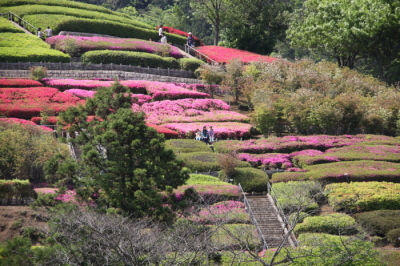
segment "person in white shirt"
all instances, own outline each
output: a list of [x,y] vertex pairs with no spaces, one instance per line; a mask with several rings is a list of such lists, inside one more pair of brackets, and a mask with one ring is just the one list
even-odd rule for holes
[[37,32],[37,36],[42,39],[43,37],[43,31],[42,33],[41,28],[38,28]]
[[46,37],[51,37],[52,35],[52,29],[50,29],[49,25],[45,31]]
[[163,44],[167,44],[167,38],[164,34],[160,35],[162,36],[160,42]]
[[160,23],[158,32],[160,37],[162,37],[163,31],[163,25],[161,24]]

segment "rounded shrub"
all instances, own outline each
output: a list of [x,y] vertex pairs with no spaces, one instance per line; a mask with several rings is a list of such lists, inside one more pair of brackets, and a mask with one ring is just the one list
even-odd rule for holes
[[82,55],[81,59],[83,63],[103,64],[107,64],[114,63],[112,64],[132,65],[136,66],[156,68],[160,66],[164,68],[172,68],[174,60],[177,60],[173,58],[168,59],[154,54],[140,52],[122,51],[106,50],[97,50],[93,51],[89,51]]
[[[183,160],[185,164],[185,166],[191,170],[193,172],[198,172],[217,171],[221,170],[221,168],[217,160],[217,156],[218,154],[210,152],[192,152],[190,153],[183,153],[177,154],[177,158]],[[240,167],[247,167],[251,166],[246,162],[243,162],[239,161],[238,163]]]
[[376,211],[364,212],[356,214],[353,216],[357,222],[359,224],[366,230],[371,234],[381,236],[387,236],[388,232],[394,229],[400,228],[400,210],[378,210]]
[[203,64],[205,63],[202,60],[189,58],[180,58],[179,61],[180,67],[182,70],[191,71],[193,72]]
[[303,222],[304,223],[297,224],[294,230],[295,234],[299,235],[303,233],[324,233],[336,235],[351,235],[357,233],[358,231],[356,227],[356,223],[355,219],[350,216],[346,214],[338,213],[331,214],[322,216],[316,216],[306,217]]
[[173,140],[168,140],[165,142],[166,146],[166,148],[172,149],[175,154],[181,153],[198,152],[211,152],[211,150],[209,146],[205,143],[204,142],[192,139],[171,139]]
[[[267,188],[269,180],[268,175],[262,170],[250,167],[244,167],[240,166],[235,169],[235,173],[233,177],[233,184],[240,184],[245,192],[262,192],[267,191]],[[221,169],[219,176],[222,180],[226,179],[225,171]]]
[[162,68],[179,69],[180,69],[180,66],[178,60],[172,57],[163,57],[164,63],[164,64]]
[[400,228],[398,228],[396,229],[390,230],[387,235],[387,238],[390,243],[394,246],[396,247],[400,247]]

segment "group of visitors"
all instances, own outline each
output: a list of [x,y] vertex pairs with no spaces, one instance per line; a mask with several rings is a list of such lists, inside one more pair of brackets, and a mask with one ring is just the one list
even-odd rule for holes
[[208,144],[210,144],[214,142],[215,140],[215,136],[214,131],[211,125],[209,128],[209,130],[208,131],[206,126],[204,126],[202,131],[201,132],[198,128],[195,133],[195,138],[196,140],[200,140]]
[[[160,43],[167,44],[167,38],[163,32],[163,24],[159,25],[158,34],[160,38]],[[195,46],[195,42],[194,37],[190,31],[188,34],[187,40],[187,44],[188,46],[193,47]]]
[[46,30],[45,29],[44,34],[41,30],[41,28],[38,28],[37,32],[37,36],[42,39],[44,39],[45,36],[47,38],[52,36],[52,29],[48,26]]

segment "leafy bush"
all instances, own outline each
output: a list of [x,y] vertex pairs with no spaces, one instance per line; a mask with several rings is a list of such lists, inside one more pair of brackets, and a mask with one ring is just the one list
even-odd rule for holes
[[272,191],[274,196],[276,197],[280,207],[287,213],[300,208],[305,212],[312,212],[318,209],[317,200],[321,200],[322,192],[322,187],[320,183],[313,181],[290,181],[292,182],[280,183],[274,183],[272,186]]
[[159,67],[166,68],[173,68],[173,61],[177,60],[173,58],[166,58],[153,54],[145,53],[141,52],[121,51],[98,50],[96,51],[90,51],[81,56],[82,63],[107,64],[111,63],[116,64],[131,65],[138,66],[155,68]]
[[385,181],[398,183],[400,180],[400,165],[396,163],[380,161],[382,162],[375,161],[363,160],[362,161],[332,162],[334,163],[314,165],[306,168],[310,171],[304,172],[287,172],[274,174],[271,182],[275,183],[282,182],[308,180],[317,180],[331,182],[369,181]]
[[222,181],[218,178],[213,176],[201,174],[190,174],[190,176],[188,180],[187,180],[185,184],[187,185],[200,184],[227,184],[227,183]]
[[[244,167],[238,166],[240,167],[235,168],[235,173],[233,176],[233,184],[240,184],[245,192],[264,192],[268,190],[267,188],[269,180],[268,176],[264,171],[250,167]],[[219,176],[221,179],[225,179],[225,174],[224,170],[219,171]]]
[[5,18],[1,17],[0,18],[0,34],[1,32],[3,36],[3,33],[21,33],[25,34],[23,30],[18,28]]
[[[217,161],[217,158],[218,154],[210,152],[192,152],[190,153],[181,153],[177,155],[177,158],[183,160],[185,164],[185,166],[189,168],[192,172],[201,172],[214,171],[218,171],[221,169]],[[250,166],[248,163],[244,162],[239,162],[239,166],[242,167],[246,167]]]
[[400,228],[396,228],[398,229],[394,229],[388,232],[387,237],[387,238],[392,245],[396,247],[400,247]]
[[35,5],[29,4],[31,5],[21,5],[13,7],[0,8],[0,12],[10,11],[17,14],[23,18],[27,15],[44,14],[48,14],[63,15],[70,16],[78,18],[82,18],[95,19],[107,21],[113,21],[125,24],[133,25],[138,27],[151,29],[152,27],[150,25],[142,23],[136,20],[124,17],[119,14],[109,14],[101,12],[79,8],[72,8],[68,7],[54,6],[34,4]]
[[400,210],[378,210],[374,211],[358,213],[353,216],[359,225],[360,224],[369,234],[382,236],[386,236],[389,231],[400,227]]
[[45,67],[39,66],[34,66],[36,67],[31,67],[30,70],[31,75],[30,78],[34,80],[39,81],[43,79],[47,76],[47,70],[49,70]]
[[182,58],[180,59],[179,60],[180,68],[187,71],[191,71],[193,72],[204,63],[202,60],[189,58]]
[[43,48],[35,48],[13,47],[2,47],[0,50],[0,62],[70,62],[70,56],[59,51]]
[[238,243],[237,238],[242,239],[246,239],[246,241],[249,245],[248,249],[255,250],[261,247],[261,242],[258,235],[256,228],[252,225],[244,224],[227,224],[222,226],[210,226],[211,230],[215,231],[211,238],[214,247],[218,247],[219,250],[235,249],[239,249],[241,248]]
[[166,146],[166,148],[172,149],[175,154],[183,153],[198,152],[210,152],[211,150],[209,146],[205,143],[201,141],[189,139],[175,139],[173,140],[168,140],[165,142]]
[[[45,28],[48,26],[52,28],[55,35],[62,31],[83,32],[100,34],[126,38],[134,38],[146,40],[152,39],[154,40],[159,38],[156,30],[148,29],[131,25],[111,21],[107,21],[92,19],[78,18],[70,16],[45,14],[39,14],[37,15],[27,15],[23,17],[25,19],[35,26]],[[186,38],[176,35],[166,33],[168,41],[177,44],[186,44]]]
[[0,41],[0,47],[15,47],[36,48],[45,48],[49,49],[50,45],[42,41],[41,39],[36,36],[24,33],[2,33]]
[[328,184],[325,189],[329,203],[334,209],[338,210],[342,209],[356,211],[369,211],[386,209],[389,210],[393,210],[400,209],[400,184],[387,182],[353,182],[349,183],[340,183]]
[[36,197],[36,194],[31,186],[29,181],[27,180],[0,180],[0,199],[2,200],[6,200],[9,202],[13,199],[20,201],[26,201],[31,198]]
[[400,162],[400,146],[384,145],[354,145],[350,146],[330,149],[326,151],[325,155],[335,157],[342,161],[365,160],[387,161],[394,162]]
[[356,228],[356,221],[351,216],[344,214],[338,213],[331,214],[320,216],[316,216],[306,217],[303,222],[296,225],[294,229],[295,234],[299,235],[303,233],[324,233],[338,235],[351,235],[357,233],[358,231]]

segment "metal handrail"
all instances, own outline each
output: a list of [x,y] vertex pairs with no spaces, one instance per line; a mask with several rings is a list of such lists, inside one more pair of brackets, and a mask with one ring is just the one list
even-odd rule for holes
[[71,155],[75,161],[76,159],[77,161],[77,157],[75,151],[75,150],[72,143],[70,142],[68,142],[68,145]]
[[[268,194],[270,195],[274,202],[279,214],[283,220],[285,228],[289,230],[291,230],[292,229],[290,224],[286,216],[283,211],[283,210],[278,201],[274,191],[273,192],[272,187],[270,183],[268,183]],[[298,246],[298,243],[296,238],[294,236],[292,231],[290,234],[290,236],[295,246]]]
[[200,55],[200,56],[204,58],[208,61],[212,62],[214,65],[218,65],[220,64],[216,61],[212,59],[206,55],[202,53],[194,48],[186,44],[184,46],[185,48],[185,52],[189,54],[191,54],[191,52],[196,56]]
[[[38,30],[38,28],[33,25],[17,15],[14,13],[9,11],[5,14],[7,14],[8,20],[14,21],[14,17],[18,18],[18,21],[17,21],[19,25],[31,32],[34,32],[36,35],[36,33]],[[26,26],[28,26],[34,29],[32,30],[31,30]],[[4,14],[2,15],[4,16]]]
[[257,229],[258,233],[260,236],[262,241],[263,247],[263,249],[268,249],[268,245],[264,237],[253,212],[247,199],[244,192],[242,187],[239,182],[238,186],[243,196],[245,205],[248,211],[248,213],[250,217]]

